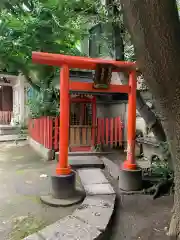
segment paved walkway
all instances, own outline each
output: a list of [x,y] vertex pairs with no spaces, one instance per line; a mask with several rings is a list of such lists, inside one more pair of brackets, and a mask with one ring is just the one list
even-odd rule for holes
[[[50,189],[50,181],[49,177],[55,168],[55,163],[50,162],[46,164],[24,141],[17,145],[12,142],[10,143],[0,143],[0,240],[19,240],[29,231],[28,233],[37,230],[43,226],[50,224],[71,213],[78,205],[66,208],[52,208],[42,204],[39,200],[39,195],[49,193]],[[9,234],[12,233],[12,229],[14,229],[11,238]]]

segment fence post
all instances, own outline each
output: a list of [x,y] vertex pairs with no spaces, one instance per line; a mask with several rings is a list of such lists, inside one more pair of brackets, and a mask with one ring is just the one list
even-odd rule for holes
[[108,145],[109,141],[109,119],[107,118],[105,119],[106,131],[106,145]]
[[57,150],[58,150],[59,136],[59,117],[55,117],[54,122],[55,122],[54,125],[54,149]]
[[96,115],[96,97],[94,97],[92,101],[92,146],[95,146],[96,140],[96,126],[97,122]]
[[51,116],[49,119],[49,149],[51,149],[52,151],[53,147],[53,119]]
[[101,142],[101,131],[100,118],[98,118],[97,121],[97,144],[100,144]]
[[114,129],[113,122],[114,118],[111,118],[110,121],[110,144],[112,148],[113,146],[113,139],[114,135],[113,132],[114,134]]

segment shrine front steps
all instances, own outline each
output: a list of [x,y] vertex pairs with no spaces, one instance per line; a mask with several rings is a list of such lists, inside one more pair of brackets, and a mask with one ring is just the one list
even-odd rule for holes
[[17,142],[27,140],[27,136],[25,135],[20,136],[22,135],[17,135],[13,134],[15,135],[0,135],[0,142],[15,142],[13,141]]
[[[110,151],[112,152],[99,152],[87,151],[73,152],[69,151],[68,154],[70,156],[100,156],[113,154],[115,152]],[[57,152],[55,153],[56,159],[57,159],[59,155],[59,152]]]
[[65,240],[69,239],[74,240],[78,239],[83,240],[98,240],[103,239],[109,235],[110,225],[111,221],[115,208],[116,193],[115,192],[109,181],[104,175],[101,169],[95,169],[79,169],[77,172],[81,180],[83,186],[86,193],[86,197],[80,206],[71,215],[67,216],[37,232],[25,238],[24,240],[51,240]]
[[21,133],[21,131],[20,127],[16,126],[6,125],[0,125],[0,142],[18,141],[19,141],[28,139],[27,138],[27,133]]
[[0,125],[0,135],[16,135],[20,133],[20,128],[18,126],[4,125]]
[[[72,156],[74,155],[69,155],[68,159],[69,165],[73,168],[71,169],[88,168],[99,168],[103,169],[104,168],[104,164],[102,160],[99,157],[95,156],[82,155],[78,155]],[[56,157],[57,162],[58,161],[58,157]],[[56,156],[60,156],[58,155],[60,154],[56,155]]]
[[[99,168],[103,169],[104,167],[104,163],[101,159],[101,156],[108,155],[108,154],[112,154],[112,152],[69,152],[68,157],[69,155],[68,160],[70,165],[73,169],[86,168]],[[59,153],[57,153],[55,154],[55,158],[58,162]]]

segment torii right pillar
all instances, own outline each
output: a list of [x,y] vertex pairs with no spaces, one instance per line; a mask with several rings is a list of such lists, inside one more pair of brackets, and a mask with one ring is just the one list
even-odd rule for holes
[[129,73],[129,83],[130,91],[128,95],[128,111],[127,132],[127,155],[126,159],[122,165],[120,169],[119,180],[119,188],[125,191],[134,191],[141,190],[142,188],[142,170],[137,166],[135,156],[135,151],[136,131],[136,94],[137,84],[136,73],[137,72],[133,71]]

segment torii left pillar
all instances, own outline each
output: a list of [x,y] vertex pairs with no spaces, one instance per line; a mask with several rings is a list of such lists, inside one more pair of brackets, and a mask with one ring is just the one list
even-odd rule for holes
[[60,76],[60,128],[59,133],[60,131],[59,156],[58,163],[56,167],[56,174],[51,177],[52,181],[52,194],[45,196],[41,196],[41,200],[45,203],[52,206],[66,206],[78,203],[82,200],[84,196],[83,196],[82,192],[76,189],[76,181],[75,172],[71,170],[71,169],[68,163],[68,157],[69,135],[69,117],[70,113],[69,84],[69,69],[68,65],[63,65],[61,69]]

